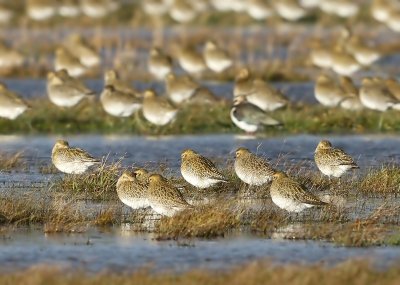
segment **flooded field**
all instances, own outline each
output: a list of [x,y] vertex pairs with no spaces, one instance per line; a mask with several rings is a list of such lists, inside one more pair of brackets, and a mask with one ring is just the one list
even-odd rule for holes
[[239,233],[229,235],[224,238],[209,240],[196,239],[172,241],[157,241],[153,235],[133,232],[126,226],[108,228],[103,230],[91,230],[85,233],[56,234],[46,235],[39,229],[29,228],[17,229],[4,233],[0,241],[0,261],[2,265],[1,271],[5,272],[28,268],[33,265],[40,264],[56,265],[66,269],[83,269],[92,272],[107,270],[120,272],[128,270],[133,271],[145,268],[155,271],[162,271],[183,272],[194,268],[201,269],[227,269],[236,265],[242,265],[254,260],[265,261],[271,261],[275,264],[309,264],[322,263],[331,266],[349,259],[360,259],[369,260],[380,269],[386,268],[399,260],[400,248],[396,247],[362,248],[351,248],[337,247],[323,242],[307,241],[293,241],[281,240],[278,235],[275,239],[267,239]]

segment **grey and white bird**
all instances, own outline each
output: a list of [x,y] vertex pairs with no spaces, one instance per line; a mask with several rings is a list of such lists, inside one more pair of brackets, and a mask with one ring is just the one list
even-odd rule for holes
[[246,98],[243,96],[239,96],[234,99],[234,103],[231,109],[230,114],[231,119],[234,124],[241,129],[249,133],[253,133],[260,129],[263,126],[278,126],[283,124],[275,119],[271,117],[265,112],[258,107],[246,101]]

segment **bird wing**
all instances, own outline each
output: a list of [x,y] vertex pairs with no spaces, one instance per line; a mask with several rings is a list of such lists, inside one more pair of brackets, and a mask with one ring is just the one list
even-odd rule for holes
[[89,154],[89,153],[82,149],[78,148],[74,148],[70,150],[73,152],[74,156],[75,155],[81,159],[82,161],[89,162],[100,162],[100,161]]
[[199,155],[200,156],[198,156],[202,163],[207,167],[207,171],[212,175],[212,178],[224,181],[227,181],[222,173],[220,173],[213,162],[207,158]]
[[337,159],[333,160],[338,164],[336,165],[350,165],[357,166],[352,157],[346,153],[341,149],[335,148],[333,148],[330,153],[330,156]]
[[297,201],[299,202],[308,204],[313,205],[326,205],[327,203],[322,201],[316,196],[305,189],[305,187],[301,185],[301,184],[294,181],[290,181],[292,185],[293,189],[293,194],[292,198]]
[[237,118],[239,121],[243,121],[249,124],[253,124],[257,125],[260,124],[273,125],[277,125],[281,124],[281,123],[271,117],[266,113],[262,110],[256,106],[249,103],[244,103],[237,106],[236,105],[236,110],[235,114]]

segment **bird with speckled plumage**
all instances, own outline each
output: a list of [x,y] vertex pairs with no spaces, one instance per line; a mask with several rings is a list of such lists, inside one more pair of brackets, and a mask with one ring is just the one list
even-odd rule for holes
[[148,200],[151,207],[156,213],[167,216],[172,216],[177,213],[183,210],[192,208],[194,207],[187,202],[177,188],[168,181],[162,176],[158,174],[151,174],[148,179],[149,183],[148,190]]
[[62,172],[70,174],[81,174],[85,172],[92,166],[96,164],[100,163],[100,161],[92,156],[87,152],[79,148],[74,148],[70,147],[68,142],[64,140],[57,140],[52,150],[52,156],[51,154],[52,161],[55,167]]
[[247,148],[241,147],[235,151],[236,157],[234,164],[235,173],[241,180],[247,184],[254,186],[259,186],[268,183],[272,180],[273,175],[275,171],[266,160],[250,152]]
[[346,172],[351,169],[356,169],[360,167],[354,162],[353,158],[342,150],[337,148],[334,148],[330,142],[326,140],[321,140],[317,146],[314,157],[315,158],[315,162],[318,168],[324,175],[331,176],[339,178]]
[[272,201],[276,205],[280,208],[285,210],[289,212],[300,212],[308,208],[315,206],[320,206],[327,205],[327,203],[322,201],[316,196],[310,192],[303,186],[298,182],[292,178],[288,177],[285,173],[277,171],[273,176],[273,181],[270,188],[270,193]]
[[181,157],[181,173],[185,180],[192,185],[199,188],[207,188],[212,186],[220,182],[228,182],[224,176],[216,167],[212,161],[191,149],[187,149],[182,152]]
[[150,206],[148,201],[147,194],[147,190],[148,188],[147,183],[141,183],[136,177],[134,172],[133,174],[129,171],[124,171],[117,181],[116,188],[117,194],[122,203],[132,208],[132,209],[136,209],[145,208]]

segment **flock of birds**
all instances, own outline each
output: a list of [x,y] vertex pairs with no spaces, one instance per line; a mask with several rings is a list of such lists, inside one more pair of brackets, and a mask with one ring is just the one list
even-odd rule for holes
[[[173,73],[168,56],[162,54],[159,49],[153,48],[150,53],[147,68],[159,78],[164,78],[166,96],[161,96],[151,89],[140,91],[136,90],[131,84],[120,79],[117,72],[113,70],[106,71],[104,77],[104,88],[100,95],[99,100],[105,112],[112,116],[119,117],[127,117],[141,113],[146,120],[157,126],[163,126],[173,122],[179,113],[180,109],[188,103],[197,104],[213,104],[222,100],[207,88],[201,85],[192,77],[186,74],[180,75]],[[339,80],[327,73],[321,73],[315,83],[314,94],[317,101],[325,107],[339,107],[356,111],[366,108],[382,112],[391,109],[400,110],[400,84],[395,78],[367,77],[363,78],[360,87],[356,86],[349,76],[340,76]],[[239,69],[234,82],[232,106],[230,112],[230,118],[235,125],[248,133],[253,133],[265,126],[276,126],[284,124],[272,116],[274,111],[285,107],[291,102],[287,96],[264,80],[253,75],[248,67]],[[71,66],[58,64],[58,70],[49,72],[47,76],[47,94],[50,101],[55,105],[62,108],[72,108],[86,98],[96,99],[96,94],[79,79],[70,75]],[[4,84],[0,84],[0,117],[13,120],[30,108],[29,104],[17,94],[7,88]],[[218,47],[214,42],[208,42],[205,46],[212,45],[214,54],[205,52],[208,56],[207,64],[210,68],[223,65],[225,70],[232,62],[227,59],[223,50]],[[217,57],[220,52],[223,58]]]
[[[161,18],[168,17],[180,24],[190,23],[206,15],[218,13],[227,13],[246,14],[257,22],[274,18],[281,18],[287,21],[297,21],[316,13],[321,13],[347,19],[353,19],[361,13],[363,4],[368,6],[374,19],[385,24],[395,31],[400,31],[400,10],[398,1],[394,0],[355,1],[347,0],[282,0],[278,1],[262,0],[232,0],[228,1],[214,0],[145,0],[141,1],[95,0],[26,0],[25,13],[29,19],[41,22],[50,20],[55,17],[75,19],[83,15],[89,18],[101,19],[106,17],[120,9],[126,9],[125,4],[140,4],[133,7],[148,16]],[[12,5],[8,5],[5,1],[0,7],[0,23],[6,24],[11,22],[16,15]]]
[[[283,172],[275,169],[263,158],[254,154],[244,147],[239,147],[235,153],[234,170],[239,179],[250,186],[266,186],[270,183],[270,193],[272,201],[280,208],[290,212],[300,212],[313,206],[321,206],[329,204],[313,194],[294,178],[290,177]],[[151,207],[155,213],[167,216],[171,216],[183,210],[196,207],[187,202],[178,188],[169,180],[157,173],[150,173],[146,169],[140,168],[133,171],[127,170],[122,173],[116,184],[116,191],[121,202],[134,209]],[[204,189],[212,187],[220,183],[229,183],[225,175],[219,171],[212,161],[191,149],[186,149],[181,154],[181,173],[186,182],[199,189]],[[75,175],[84,173],[97,164],[102,163],[83,149],[70,147],[69,142],[62,140],[57,140],[53,148],[51,158],[55,167],[62,172]],[[314,158],[319,171],[329,177],[340,177],[349,170],[359,168],[352,158],[342,150],[334,147],[328,140],[321,140],[316,148]]]

